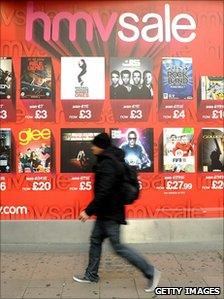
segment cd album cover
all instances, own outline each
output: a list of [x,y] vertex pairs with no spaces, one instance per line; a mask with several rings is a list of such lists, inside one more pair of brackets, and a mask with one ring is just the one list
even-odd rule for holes
[[98,99],[102,100],[105,99],[105,57],[61,57],[61,100],[86,99],[92,99],[96,100]]
[[21,99],[52,99],[52,65],[50,57],[22,57],[21,60]]
[[201,146],[202,160],[201,158],[202,165],[201,170],[204,172],[223,172],[224,170],[224,129],[222,128],[203,128],[201,138],[202,136],[201,143],[200,141]]
[[193,86],[192,63],[192,58],[182,57],[164,57],[162,60],[162,80],[163,98],[164,100],[175,99],[193,99]]
[[218,76],[220,77],[210,76],[201,76],[201,99],[204,100],[224,100],[224,77]]
[[[18,173],[49,173],[51,170],[51,165],[52,161],[51,160],[52,154],[51,137],[51,133],[50,129],[46,128],[41,130],[28,128],[20,131],[19,134],[19,140],[17,158]],[[35,135],[35,139],[31,137]]]
[[149,58],[110,58],[110,99],[153,99],[153,89],[152,64]]
[[6,57],[0,57],[0,99],[11,99],[12,97],[12,58]]
[[0,131],[0,173],[7,173],[11,172],[12,168],[11,161],[12,163],[11,157],[11,153],[12,151],[11,146],[12,148],[11,133],[11,129],[5,128],[1,128]]
[[195,172],[195,160],[193,140],[194,136],[194,128],[164,128],[163,131],[163,171],[176,172],[181,172],[190,173]]
[[114,145],[120,148],[124,151],[125,155],[125,159],[126,163],[137,168],[138,171],[147,172],[153,172],[154,165],[153,156],[153,129],[149,128],[145,129],[135,128],[115,128],[110,131],[112,142]]
[[61,173],[81,173],[92,172],[92,168],[95,163],[95,157],[91,150],[92,145],[91,141],[93,140],[95,136],[103,132],[103,129],[84,129],[63,128],[61,131]]

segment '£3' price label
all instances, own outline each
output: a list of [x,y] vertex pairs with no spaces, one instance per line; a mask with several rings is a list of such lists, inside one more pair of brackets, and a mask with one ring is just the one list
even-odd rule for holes
[[143,115],[142,114],[142,110],[138,109],[139,110],[131,110],[130,117],[132,119],[142,119]]
[[34,118],[37,119],[46,119],[48,115],[46,110],[37,110],[36,109]]
[[7,111],[5,110],[1,110],[0,113],[0,119],[6,119],[8,115],[7,116]]
[[79,119],[90,119],[92,116],[91,110],[88,109],[86,110],[81,109],[83,110],[80,110],[79,115]]

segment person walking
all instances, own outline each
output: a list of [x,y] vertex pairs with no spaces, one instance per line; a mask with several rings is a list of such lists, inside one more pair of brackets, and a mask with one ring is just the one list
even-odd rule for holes
[[105,239],[108,238],[115,253],[125,259],[131,264],[138,268],[148,280],[148,284],[145,290],[147,292],[153,292],[160,280],[161,272],[148,262],[139,254],[134,250],[125,245],[120,242],[120,224],[126,224],[124,203],[122,199],[122,188],[123,172],[119,169],[115,159],[117,159],[120,163],[124,163],[124,152],[120,149],[112,145],[109,136],[105,133],[101,133],[94,138],[92,142],[92,152],[97,158],[97,162],[93,170],[95,172],[94,191],[94,195],[93,199],[84,210],[80,213],[79,218],[83,223],[93,215],[97,217],[90,238],[89,262],[83,277],[73,276],[74,282],[84,283],[99,282],[99,277],[98,272],[102,249],[102,244]]

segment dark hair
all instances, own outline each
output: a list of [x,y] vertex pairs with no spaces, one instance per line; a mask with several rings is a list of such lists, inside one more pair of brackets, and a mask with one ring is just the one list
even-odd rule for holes
[[131,72],[128,70],[122,70],[121,72],[121,76],[124,74],[129,74],[127,75],[131,76]]
[[120,76],[120,75],[119,71],[115,70],[114,70],[111,72],[111,77],[112,75],[112,74],[116,74],[116,75]]

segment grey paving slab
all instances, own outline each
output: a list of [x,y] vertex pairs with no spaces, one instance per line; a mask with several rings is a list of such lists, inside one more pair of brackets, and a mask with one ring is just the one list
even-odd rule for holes
[[89,283],[91,284],[84,283],[86,284],[77,283],[71,280],[67,281],[66,281],[64,286],[62,292],[61,298],[70,298],[74,299],[77,298],[84,299],[88,299],[93,298],[91,299],[100,298],[100,284],[98,283]]
[[0,294],[0,298],[5,298],[3,299],[10,298],[22,298],[27,286],[27,283],[23,280],[17,280],[11,279],[13,280],[8,280],[5,282],[1,283]]
[[27,288],[23,297],[21,298],[32,298],[30,299],[42,298],[44,299],[49,298],[53,299],[56,298],[60,298],[61,296],[62,288],[60,287],[54,287],[56,288],[51,287],[47,287],[43,288],[39,287],[33,287],[31,288]]
[[204,280],[209,287],[220,287],[220,295],[215,295],[216,298],[224,298],[224,277],[222,276],[210,276],[204,275],[202,276]]
[[104,279],[100,281],[100,298],[106,298],[104,299],[115,298],[127,298],[131,299],[132,298],[134,299],[139,298],[135,284],[135,283],[134,279],[128,279],[123,277],[123,279],[118,279],[104,280]]
[[[80,250],[72,252],[5,252],[1,254],[1,298],[61,298],[102,298],[153,298],[155,294],[150,294],[143,292],[147,282],[140,272],[121,258],[108,251],[103,251],[99,274],[101,278],[100,283],[88,285],[78,284],[72,281],[73,274],[83,274],[87,265],[88,259],[88,252]],[[162,252],[153,253],[146,250],[142,254],[151,262],[162,271],[162,278],[158,287],[180,286],[185,287],[203,286],[208,287],[222,286],[223,282],[223,263],[221,254],[217,251]],[[191,298],[202,299],[223,298],[223,293],[218,296],[185,296],[183,292],[178,298]],[[165,298],[177,298],[177,296],[156,295],[156,299]]]

